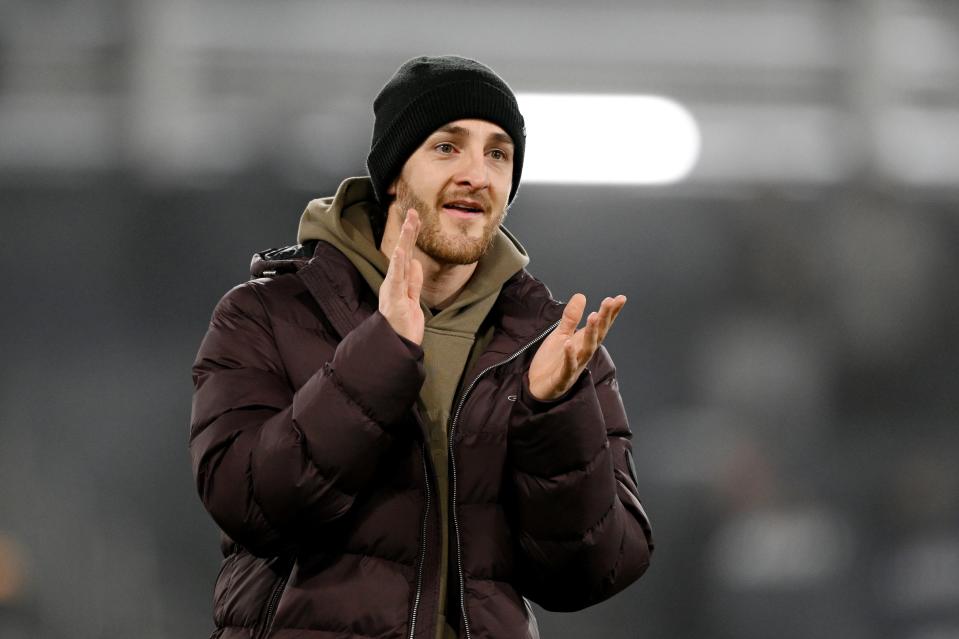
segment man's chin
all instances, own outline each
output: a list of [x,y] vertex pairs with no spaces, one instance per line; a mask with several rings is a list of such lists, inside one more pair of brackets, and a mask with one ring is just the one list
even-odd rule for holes
[[447,247],[439,248],[429,247],[429,250],[424,249],[424,252],[440,264],[449,265],[468,265],[476,263],[486,251],[464,250],[451,250]]
[[438,241],[431,241],[424,237],[424,242],[418,242],[418,247],[425,253],[439,263],[453,265],[469,265],[478,262],[488,251],[492,244],[492,240],[487,240],[483,238],[472,238],[468,241],[462,241],[462,237],[457,241],[447,238],[443,238]]

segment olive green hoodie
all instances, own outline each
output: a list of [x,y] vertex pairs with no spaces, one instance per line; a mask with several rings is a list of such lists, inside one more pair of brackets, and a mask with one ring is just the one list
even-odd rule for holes
[[[464,375],[485,347],[491,336],[489,326],[480,333],[483,322],[496,300],[504,283],[530,262],[525,249],[502,225],[494,237],[490,250],[479,260],[475,271],[453,303],[435,313],[421,302],[426,320],[423,343],[426,378],[419,397],[419,406],[429,428],[431,457],[437,472],[441,521],[441,562],[439,616],[437,638],[456,637],[456,632],[445,623],[448,552],[448,520],[447,505],[448,485],[447,428],[454,398]],[[368,176],[344,179],[334,196],[314,200],[309,203],[300,220],[297,241],[322,240],[331,244],[348,257],[377,296],[390,262],[376,245],[370,219],[378,208]]]

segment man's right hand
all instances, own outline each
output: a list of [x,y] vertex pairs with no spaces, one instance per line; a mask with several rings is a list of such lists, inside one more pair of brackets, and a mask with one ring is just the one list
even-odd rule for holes
[[422,265],[412,257],[420,223],[416,209],[409,208],[402,227],[399,239],[392,253],[387,273],[379,293],[379,311],[399,335],[419,345],[423,343],[425,319],[420,303],[420,297],[423,281]]

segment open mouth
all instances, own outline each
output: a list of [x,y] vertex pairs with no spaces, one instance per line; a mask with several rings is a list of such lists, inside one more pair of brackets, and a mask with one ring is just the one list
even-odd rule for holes
[[444,208],[449,208],[468,212],[472,212],[477,213],[482,212],[482,209],[476,207],[472,207],[459,205],[444,205]]
[[458,217],[472,217],[483,214],[485,211],[484,207],[478,202],[471,201],[457,200],[458,201],[448,202],[442,206],[448,212]]

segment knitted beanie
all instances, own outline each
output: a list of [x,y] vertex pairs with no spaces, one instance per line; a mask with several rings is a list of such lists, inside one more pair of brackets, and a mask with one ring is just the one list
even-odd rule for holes
[[382,205],[388,200],[387,189],[409,157],[430,134],[440,127],[455,120],[475,118],[498,124],[511,137],[514,144],[512,186],[508,201],[512,202],[520,183],[525,147],[525,125],[513,92],[505,82],[488,67],[474,60],[449,55],[436,57],[422,56],[406,61],[380,91],[373,104],[375,122],[367,165],[377,199]]

